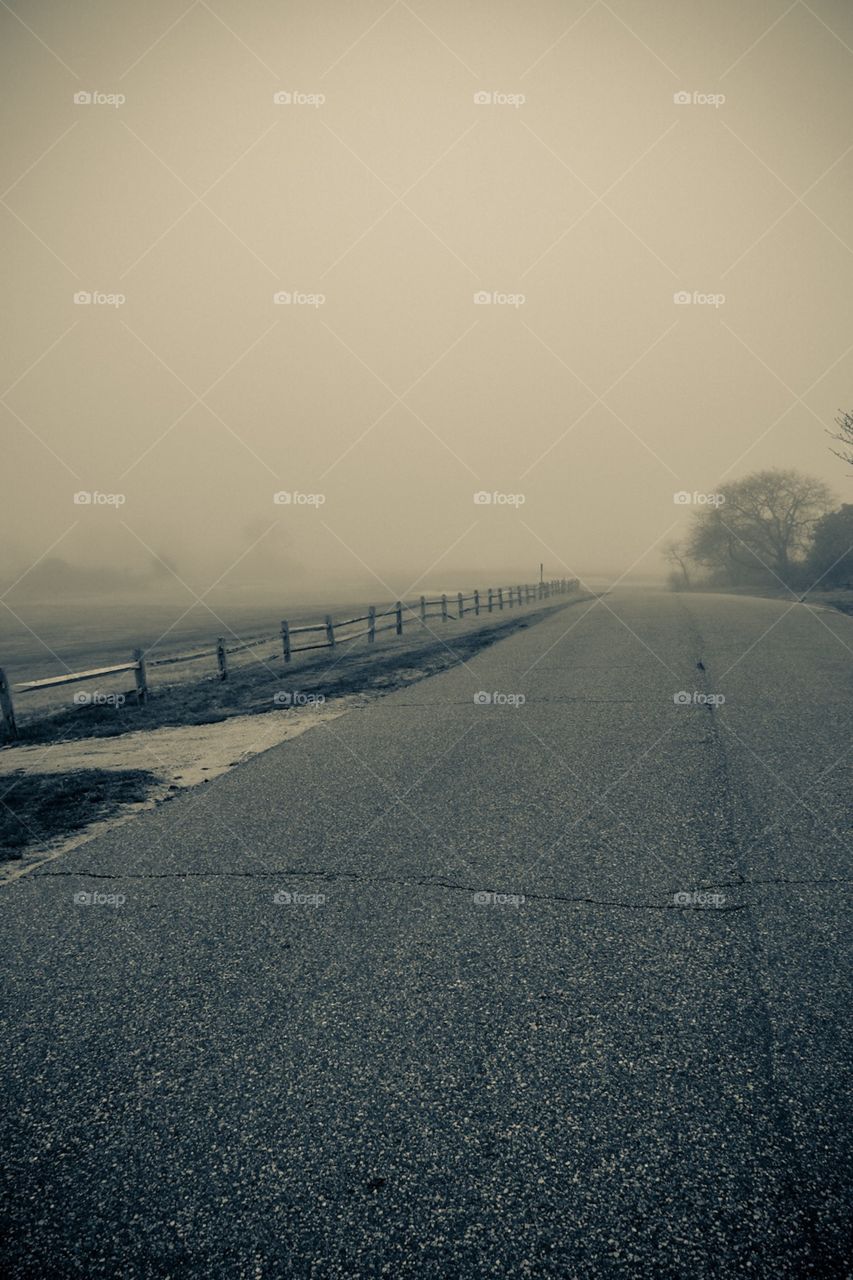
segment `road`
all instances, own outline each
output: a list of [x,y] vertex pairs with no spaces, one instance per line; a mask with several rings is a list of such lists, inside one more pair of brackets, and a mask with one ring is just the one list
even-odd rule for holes
[[[5,1267],[9,1276],[462,1277],[771,1277],[848,1275],[849,1144],[850,724],[853,619],[776,600],[618,589],[600,601],[571,605],[453,669],[322,726],[83,846],[5,888]],[[74,901],[77,894],[122,895],[123,904]]]

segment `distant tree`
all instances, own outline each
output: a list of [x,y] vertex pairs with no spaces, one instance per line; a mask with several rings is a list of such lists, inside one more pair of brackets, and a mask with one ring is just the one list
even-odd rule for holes
[[687,590],[691,587],[690,564],[687,546],[683,541],[672,540],[665,544],[662,550],[665,559],[671,567],[671,571],[669,575],[669,586],[674,590]]
[[839,429],[837,432],[829,432],[831,438],[839,442],[843,446],[841,451],[833,449],[832,453],[853,467],[853,414],[849,411],[842,411],[834,420]]
[[844,586],[853,587],[853,504],[844,504],[839,509],[824,516],[816,523],[812,544],[807,563],[807,582],[820,588]]
[[740,583],[777,578],[789,586],[799,578],[816,523],[832,507],[832,495],[824,483],[794,470],[771,469],[758,472],[721,487],[718,504],[696,514],[687,549],[690,559],[705,567],[717,581]]

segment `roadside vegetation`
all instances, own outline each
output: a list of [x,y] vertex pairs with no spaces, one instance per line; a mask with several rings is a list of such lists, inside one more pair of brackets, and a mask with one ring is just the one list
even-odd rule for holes
[[832,493],[824,483],[794,470],[772,469],[756,472],[722,486],[695,514],[685,536],[666,545],[665,554],[670,566],[669,583],[672,590],[729,590],[809,599],[853,614],[853,504],[847,503],[835,508]]
[[35,844],[42,845],[59,836],[67,836],[113,814],[122,806],[145,801],[155,777],[143,769],[121,771],[89,769],[57,773],[28,773],[20,770],[0,778],[0,861],[19,860],[26,848]]

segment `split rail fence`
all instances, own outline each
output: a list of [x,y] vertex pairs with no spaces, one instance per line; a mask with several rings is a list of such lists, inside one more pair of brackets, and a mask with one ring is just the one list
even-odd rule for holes
[[[13,695],[41,692],[69,684],[115,676],[125,672],[133,672],[137,705],[144,704],[149,692],[148,669],[215,658],[218,678],[225,681],[229,673],[228,657],[280,638],[283,660],[289,664],[295,654],[337,646],[364,638],[373,644],[378,634],[393,630],[397,636],[404,635],[404,620],[424,626],[430,618],[439,618],[444,622],[522,606],[558,595],[572,593],[578,589],[578,579],[553,579],[535,584],[523,584],[478,590],[468,595],[460,593],[429,598],[422,596],[415,602],[396,601],[390,608],[378,609],[371,604],[365,614],[337,620],[328,613],[319,624],[293,625],[283,619],[278,634],[261,636],[229,646],[223,637],[217,640],[214,648],[159,658],[146,658],[143,648],[135,648],[129,662],[11,684],[0,667],[0,741],[11,742],[18,737]],[[300,644],[302,637],[322,635],[322,639]],[[359,630],[345,633],[345,628],[367,624]]]

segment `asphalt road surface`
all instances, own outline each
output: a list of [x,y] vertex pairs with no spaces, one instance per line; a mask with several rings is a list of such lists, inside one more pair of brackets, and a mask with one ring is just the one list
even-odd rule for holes
[[849,1013],[850,777],[853,619],[775,600],[618,590],[600,601],[571,605],[456,668],[312,730],[4,888],[5,1274],[16,1277],[709,1277],[850,1275]]

